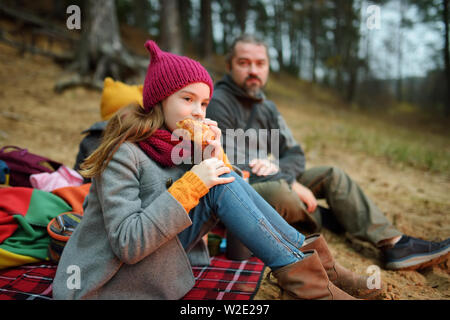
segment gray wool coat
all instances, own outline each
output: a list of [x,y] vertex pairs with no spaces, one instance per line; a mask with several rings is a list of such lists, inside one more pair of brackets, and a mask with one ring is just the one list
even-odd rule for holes
[[153,161],[136,145],[126,142],[120,146],[102,175],[97,179],[93,179],[92,186],[84,204],[84,216],[67,243],[60,260],[53,284],[53,298],[58,299],[180,299],[195,285],[191,264],[209,264],[209,254],[203,241],[194,241],[197,245],[187,253],[176,235],[192,224],[190,217],[182,206],[167,190],[170,183],[180,178],[187,169],[181,167],[163,168]]

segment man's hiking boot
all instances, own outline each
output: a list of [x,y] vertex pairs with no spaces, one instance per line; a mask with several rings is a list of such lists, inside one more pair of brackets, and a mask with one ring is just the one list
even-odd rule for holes
[[394,246],[390,247],[382,248],[384,256],[386,269],[397,270],[413,270],[422,269],[439,263],[449,258],[450,244],[450,238],[447,239],[441,242],[433,242],[415,238],[404,235],[402,237]]

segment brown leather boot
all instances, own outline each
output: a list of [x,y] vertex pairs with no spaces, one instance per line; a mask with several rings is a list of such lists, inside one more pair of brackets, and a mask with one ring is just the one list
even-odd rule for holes
[[369,289],[367,283],[368,277],[363,276],[356,274],[342,266],[337,262],[334,259],[329,249],[326,241],[321,234],[314,234],[306,237],[304,244],[300,249],[303,252],[311,250],[315,250],[317,251],[322,264],[327,274],[330,281],[335,285],[353,296],[363,299],[375,299],[380,298],[383,289]]
[[283,267],[273,272],[273,274],[278,281],[278,285],[283,289],[282,299],[304,299],[343,300],[354,300],[355,298],[338,288],[331,282],[329,280],[326,272],[322,265],[317,251],[314,250],[310,251],[304,252],[305,256],[303,259],[297,262]]

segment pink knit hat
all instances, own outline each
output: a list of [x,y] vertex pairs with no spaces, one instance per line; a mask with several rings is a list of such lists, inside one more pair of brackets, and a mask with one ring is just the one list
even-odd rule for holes
[[154,41],[149,40],[144,45],[150,53],[151,57],[144,84],[143,93],[143,102],[145,111],[149,112],[154,105],[166,98],[175,92],[190,84],[200,82],[207,84],[210,88],[210,98],[212,97],[213,91],[213,82],[207,70],[198,62],[189,58],[162,51]]

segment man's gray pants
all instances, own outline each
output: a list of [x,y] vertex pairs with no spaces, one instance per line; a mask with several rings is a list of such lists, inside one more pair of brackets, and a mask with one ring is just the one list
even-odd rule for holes
[[[334,220],[349,234],[357,238],[368,241],[377,246],[380,241],[402,235],[388,220],[378,207],[367,197],[359,186],[342,170],[336,167],[324,166],[308,169],[296,180],[311,190],[317,199],[325,199],[328,205]],[[305,205],[291,188],[285,180],[272,181],[252,184],[254,188],[267,202],[271,204],[284,219],[292,225],[297,226],[304,232],[318,232],[322,227],[322,217],[318,207],[313,213],[308,213]]]

